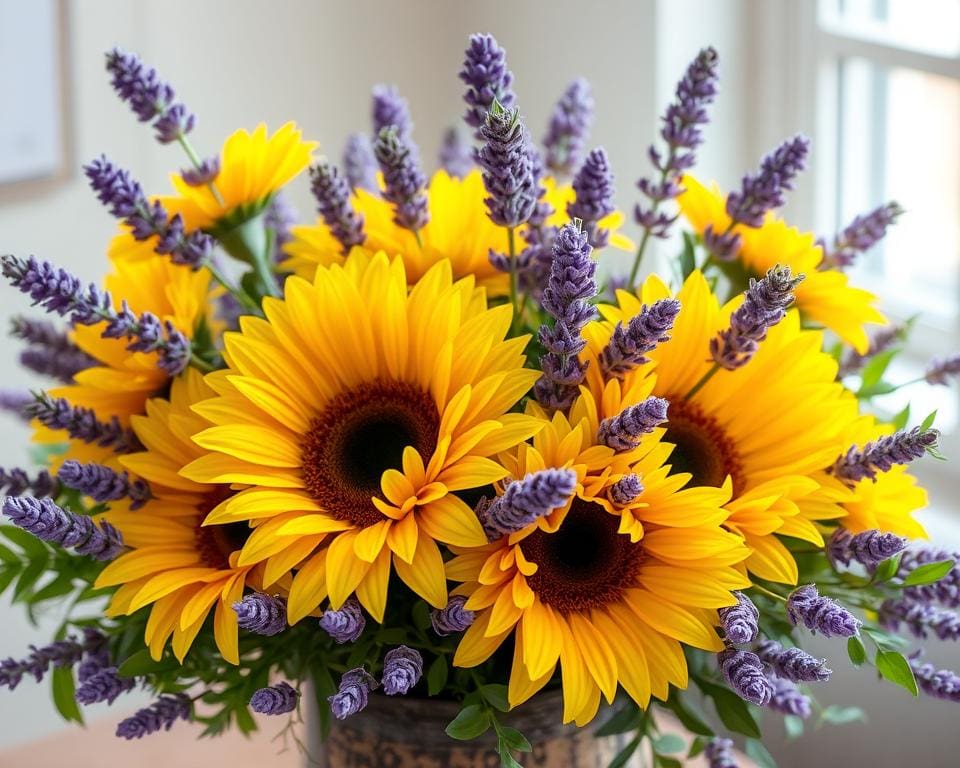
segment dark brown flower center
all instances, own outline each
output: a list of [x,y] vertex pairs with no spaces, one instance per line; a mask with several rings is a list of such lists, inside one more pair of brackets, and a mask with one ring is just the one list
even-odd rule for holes
[[403,450],[411,445],[427,464],[436,447],[439,428],[439,413],[432,397],[417,387],[403,382],[375,380],[336,395],[312,422],[302,445],[302,472],[306,490],[330,513],[338,519],[350,521],[359,527],[366,527],[382,520],[383,516],[370,502],[371,496],[380,495],[380,479],[386,469],[401,469]]
[[675,473],[686,472],[692,475],[691,485],[721,487],[728,474],[733,478],[734,494],[743,490],[743,466],[734,443],[714,418],[706,414],[698,405],[677,397],[670,400],[666,433],[663,440],[676,445],[669,459]]
[[248,522],[241,522],[219,525],[201,526],[202,522],[210,511],[231,495],[232,491],[227,486],[220,486],[206,496],[198,508],[199,515],[195,535],[195,545],[204,565],[208,567],[224,570],[229,568],[229,558],[232,553],[243,548],[251,532]]
[[617,602],[625,589],[634,586],[644,555],[641,543],[631,543],[629,536],[617,532],[619,519],[597,504],[576,498],[560,529],[553,534],[539,530],[523,540],[520,545],[525,557],[538,565],[538,571],[526,579],[529,585],[544,603],[563,613],[580,612]]

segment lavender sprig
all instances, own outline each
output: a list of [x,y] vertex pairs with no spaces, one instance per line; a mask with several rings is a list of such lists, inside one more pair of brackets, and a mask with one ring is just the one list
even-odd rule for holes
[[541,517],[564,505],[576,489],[577,475],[573,470],[549,468],[525,476],[522,480],[511,482],[500,496],[491,504],[481,509],[481,522],[490,541],[523,529]]
[[[928,603],[937,602],[948,608],[960,608],[960,570],[955,566],[945,575],[934,583],[905,587],[902,592],[904,598],[915,602]],[[960,553],[929,546],[918,546],[907,550],[901,559],[897,575],[902,580],[911,572],[922,565],[950,560],[960,564]]]
[[879,564],[902,551],[906,545],[905,539],[892,533],[884,533],[875,529],[853,534],[841,526],[836,529],[827,544],[827,554],[832,563],[847,566],[853,561],[857,562],[870,570],[875,569]]
[[383,197],[394,205],[394,219],[395,223],[416,233],[429,221],[428,199],[425,192],[426,178],[419,166],[418,153],[411,142],[400,137],[394,127],[389,126],[381,130],[374,145],[374,152],[384,177]]
[[919,688],[932,697],[955,702],[960,702],[960,676],[949,670],[944,669],[938,670],[930,663],[921,664],[919,659],[920,653],[918,652],[910,657],[910,664]]
[[0,389],[0,410],[5,411],[14,415],[25,421],[30,421],[31,418],[27,412],[27,408],[34,400],[34,395],[27,391],[20,391],[8,389]]
[[33,319],[21,316],[16,316],[11,319],[10,335],[34,346],[42,347],[51,351],[62,353],[78,352],[79,350],[66,333],[49,321]]
[[28,472],[20,468],[6,469],[0,468],[0,494],[7,496],[16,496],[29,495],[35,497],[56,497],[60,490],[60,483],[45,469],[39,470],[35,476],[31,477]]
[[212,156],[212,157],[201,160],[196,167],[187,168],[181,170],[180,175],[181,179],[189,186],[194,187],[202,187],[212,184],[216,179],[220,172],[220,160],[219,156]]
[[823,682],[829,680],[833,670],[826,668],[824,659],[818,659],[799,648],[793,647],[785,648],[775,641],[767,639],[761,642],[757,648],[756,652],[759,658],[768,665],[781,677],[794,682]]
[[377,162],[373,152],[372,142],[365,134],[355,133],[348,136],[343,152],[342,163],[347,181],[352,189],[364,189],[374,191],[378,189],[376,176],[377,168]]
[[405,695],[416,685],[423,673],[423,658],[419,652],[404,645],[401,645],[387,652],[384,658],[381,684],[386,695]]
[[936,358],[930,361],[926,370],[924,378],[928,384],[946,386],[950,376],[960,376],[960,352],[941,358]]
[[728,649],[718,654],[718,662],[722,673],[732,691],[746,701],[759,706],[765,706],[769,703],[774,691],[772,683],[764,674],[762,662],[753,652],[733,649]]
[[855,261],[858,255],[867,251],[876,245],[886,234],[888,228],[896,223],[897,218],[905,212],[894,200],[865,214],[857,215],[849,225],[835,237],[833,246],[828,248],[822,239],[819,243],[823,250],[823,259],[818,268],[842,270],[851,266]]
[[146,66],[135,54],[127,53],[117,47],[106,54],[106,68],[111,77],[111,85],[123,101],[127,102],[142,123],[152,121],[157,140],[162,143],[169,143],[183,139],[194,127],[196,120],[194,115],[188,111],[184,105],[174,102],[175,96],[173,88],[167,83],[161,80],[155,70]]
[[708,741],[704,749],[704,754],[707,759],[709,764],[708,768],[739,768],[733,757],[732,751],[734,743],[731,739],[716,737]]
[[38,420],[50,429],[65,430],[72,439],[78,439],[104,447],[111,447],[115,452],[124,453],[138,449],[141,445],[132,430],[123,428],[115,415],[109,422],[99,421],[92,409],[70,405],[65,398],[53,398],[46,393],[40,393],[24,410],[27,415]]
[[138,739],[161,730],[170,730],[177,720],[190,720],[192,713],[192,700],[185,694],[179,693],[171,695],[167,694],[161,696],[150,706],[140,709],[132,716],[125,719],[119,723],[116,732],[116,736],[127,740]]
[[589,82],[583,78],[577,78],[568,85],[552,111],[543,144],[546,150],[545,164],[554,174],[568,176],[579,166],[583,147],[587,141],[592,123],[595,104]]
[[623,476],[612,485],[610,487],[608,491],[608,497],[615,506],[620,507],[626,506],[634,502],[644,492],[644,487],[639,475],[631,473]]
[[901,430],[891,435],[884,436],[875,441],[869,442],[861,449],[854,445],[838,458],[830,471],[841,480],[851,485],[865,479],[876,482],[877,473],[889,471],[896,464],[905,465],[922,456],[929,451],[935,449],[939,434],[938,430],[915,427],[909,430]]
[[488,196],[485,200],[490,218],[497,225],[509,228],[514,228],[527,222],[534,210],[538,199],[538,195],[529,148],[529,138],[519,116],[519,109],[508,110],[498,101],[494,101],[480,130],[484,143],[477,155],[477,160],[483,172],[483,180]]
[[458,77],[468,86],[463,98],[468,105],[464,117],[466,123],[476,129],[475,134],[477,139],[483,139],[481,129],[495,101],[508,110],[514,105],[516,98],[511,88],[513,75],[507,68],[505,51],[491,34],[474,34],[469,37],[469,45],[465,52],[465,61]]
[[793,682],[775,676],[772,681],[773,685],[773,692],[768,706],[772,709],[786,715],[791,715],[805,719],[811,715],[812,709],[810,698],[802,693]]
[[374,138],[378,137],[384,129],[393,126],[401,142],[411,142],[413,125],[407,102],[400,94],[396,86],[380,84],[373,87],[372,98],[371,119]]
[[814,632],[820,631],[825,637],[839,636],[848,637],[858,634],[861,622],[853,616],[850,612],[828,597],[820,596],[814,584],[798,587],[789,595],[786,606],[788,617],[793,625],[801,623]]
[[98,365],[98,361],[79,349],[69,350],[57,350],[39,346],[20,351],[19,362],[23,367],[37,373],[57,380],[64,383],[72,382],[76,374],[91,367]]
[[583,164],[577,172],[572,184],[576,198],[567,206],[567,213],[572,218],[581,219],[588,234],[590,244],[595,248],[604,248],[609,240],[609,230],[598,227],[599,221],[615,210],[613,202],[614,190],[614,177],[604,148],[596,148],[589,153]]
[[878,612],[880,623],[887,628],[896,631],[902,622],[911,634],[924,640],[931,630],[941,640],[960,640],[960,617],[954,612],[938,608],[928,603],[920,603],[905,599],[885,600]]
[[727,370],[734,370],[748,363],[759,349],[759,343],[765,339],[769,329],[780,322],[786,315],[787,308],[795,301],[794,291],[805,275],[793,276],[789,267],[778,266],[767,271],[765,278],[758,280],[751,278],[742,303],[730,317],[730,327],[720,332],[710,343],[710,354],[716,365]]
[[460,130],[455,127],[449,127],[444,133],[438,157],[440,167],[449,175],[454,178],[465,178],[474,167],[474,154],[472,146],[463,136]]
[[361,711],[367,706],[369,693],[377,688],[378,684],[374,677],[362,668],[354,668],[344,673],[341,678],[337,693],[328,698],[333,716],[342,720]]
[[130,509],[134,511],[143,506],[152,496],[149,485],[143,479],[131,480],[127,472],[117,472],[104,464],[90,463],[83,464],[74,460],[68,460],[63,463],[58,471],[58,479],[66,487],[77,490],[99,502],[114,501],[128,497],[131,501]]
[[286,602],[281,598],[257,592],[246,595],[239,601],[234,603],[232,607],[238,618],[238,627],[245,630],[264,636],[274,636],[285,630],[287,626],[287,617]]
[[14,524],[45,542],[56,544],[64,548],[74,548],[77,554],[88,555],[97,560],[105,561],[115,558],[124,548],[123,540],[119,531],[106,521],[95,522],[88,516],[76,514],[62,508],[48,498],[8,497],[3,501],[2,511]]
[[846,354],[841,362],[837,377],[842,378],[859,372],[869,360],[893,347],[904,340],[908,329],[906,325],[896,324],[890,324],[876,332],[871,339],[867,351],[861,354],[852,349]]
[[108,666],[100,669],[85,679],[76,689],[75,698],[80,704],[87,705],[104,702],[111,704],[121,695],[132,690],[136,684],[136,679],[117,676],[117,666]]
[[0,662],[0,686],[14,690],[26,675],[32,676],[39,683],[51,667],[58,668],[72,667],[80,661],[85,649],[83,644],[71,639],[57,641],[43,647],[29,646],[31,652],[26,658],[19,660],[9,658]]
[[598,432],[598,439],[600,443],[620,452],[632,450],[638,446],[643,435],[651,432],[658,426],[666,421],[669,404],[667,400],[655,396],[651,396],[642,402],[627,408],[616,416],[607,418],[601,421]]
[[275,716],[292,712],[296,707],[301,693],[284,681],[273,686],[261,688],[254,692],[249,703],[252,710],[260,714]]
[[328,160],[322,160],[318,164],[310,168],[311,188],[318,205],[318,210],[333,235],[340,243],[346,255],[353,246],[362,244],[365,240],[364,217],[356,212],[350,200],[350,190],[348,184],[333,165]]
[[622,379],[632,368],[650,362],[646,355],[659,344],[670,340],[669,332],[672,328],[681,308],[680,302],[675,299],[662,299],[650,305],[643,305],[639,313],[630,320],[626,327],[619,322],[611,335],[610,340],[598,357],[605,378],[615,378]]
[[431,609],[431,622],[434,632],[441,637],[462,632],[471,626],[475,619],[475,612],[464,607],[466,597],[459,595],[451,596],[446,607],[442,609]]
[[734,592],[733,596],[737,599],[737,604],[719,609],[718,616],[725,635],[726,641],[731,644],[742,644],[752,642],[757,636],[759,632],[758,623],[759,611],[750,599],[741,592]]
[[319,621],[319,626],[339,644],[351,643],[359,639],[366,625],[366,621],[359,602],[356,598],[350,597],[344,603],[339,610],[328,609],[324,612]]

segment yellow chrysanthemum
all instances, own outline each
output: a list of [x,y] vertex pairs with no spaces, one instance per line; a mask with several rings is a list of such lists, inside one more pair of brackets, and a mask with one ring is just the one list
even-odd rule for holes
[[[742,237],[738,258],[750,274],[759,278],[777,264],[789,266],[795,274],[803,273],[806,277],[796,290],[796,304],[805,319],[831,330],[863,355],[869,347],[869,338],[864,328],[866,324],[881,324],[887,321],[874,305],[878,299],[870,292],[850,286],[848,275],[835,270],[818,270],[823,258],[823,250],[816,242],[813,234],[801,232],[777,217],[769,212],[760,228],[737,225],[732,229]],[[725,199],[716,186],[707,189],[693,177],[685,176],[682,182],[685,190],[677,199],[682,212],[697,233],[701,235],[710,224],[716,232],[725,232],[730,224],[730,219],[725,210]]]
[[264,583],[262,569],[238,565],[239,549],[250,529],[246,524],[202,527],[206,513],[230,492],[228,487],[196,483],[177,474],[181,468],[204,452],[191,441],[191,435],[207,423],[191,411],[192,405],[214,395],[198,372],[191,368],[173,382],[169,400],[157,398],[147,401],[146,415],[134,416],[131,423],[145,450],[120,456],[120,463],[129,471],[149,482],[154,498],[138,511],[112,509],[105,518],[119,529],[131,550],[110,563],[97,579],[97,587],[119,586],[106,611],[111,616],[128,615],[152,604],[144,639],[154,659],[159,659],[170,637],[175,656],[182,661],[211,610],[215,611],[213,625],[215,640],[225,660],[238,664],[237,618],[231,604],[240,599],[248,582]]
[[[618,454],[597,442],[598,421],[645,397],[649,387],[641,383],[621,391],[616,381],[598,401],[584,387],[568,418],[558,413],[534,439],[503,459],[514,479],[549,467],[575,470],[578,481],[575,495],[567,504],[520,531],[479,548],[453,548],[457,556],[446,565],[448,578],[461,583],[453,593],[467,596],[465,607],[478,615],[461,640],[454,659],[456,666],[472,667],[488,659],[513,632],[515,640],[508,692],[511,707],[529,699],[552,678],[558,661],[561,667],[564,704],[563,721],[584,725],[596,716],[601,694],[611,702],[619,685],[644,709],[652,697],[666,699],[670,685],[685,688],[688,676],[682,644],[717,652],[724,646],[715,632],[717,608],[736,604],[731,592],[749,584],[736,565],[748,555],[741,538],[721,528],[730,488],[682,488],[688,477],[668,475],[669,446],[658,441],[660,431],[643,439],[636,449]],[[610,488],[630,472],[638,474],[644,487],[639,497],[620,509],[611,501]],[[530,411],[546,419],[535,405]]]
[[[355,191],[352,204],[364,218],[365,241],[363,248],[371,253],[381,251],[403,257],[408,278],[412,283],[418,280],[435,264],[443,260],[450,261],[455,279],[471,276],[494,297],[508,294],[508,277],[490,264],[489,251],[508,252],[507,230],[490,221],[484,201],[486,194],[480,171],[475,169],[462,179],[454,178],[442,170],[433,175],[427,191],[430,220],[419,232],[419,244],[415,233],[394,223],[394,206],[377,194],[361,189]],[[345,258],[342,247],[321,219],[314,225],[293,227],[293,240],[284,247],[288,257],[281,267],[310,280],[317,265],[341,264]],[[567,222],[566,205],[575,198],[570,185],[558,186],[550,179],[545,179],[546,199],[556,210],[547,224],[560,225]],[[633,249],[632,241],[615,231],[623,224],[623,214],[615,212],[602,220],[601,226],[612,230],[610,245],[627,250]],[[518,238],[517,247],[522,248],[522,239]]]
[[220,396],[195,408],[215,425],[194,436],[209,453],[189,465],[182,474],[199,482],[228,482],[250,486],[213,509],[207,523],[253,521],[257,526],[240,555],[239,564],[271,563],[288,544],[330,536],[324,547],[302,562],[290,588],[288,614],[292,623],[309,614],[327,597],[335,610],[353,593],[378,621],[383,617],[392,562],[400,578],[432,605],[443,608],[448,597],[438,541],[466,545],[484,543],[485,536],[471,508],[450,492],[488,485],[507,472],[489,457],[531,436],[541,425],[535,418],[507,412],[531,386],[538,373],[523,368],[526,337],[505,339],[512,318],[509,305],[487,310],[485,296],[470,277],[454,283],[449,261],[439,262],[408,292],[404,261],[380,253],[372,258],[356,249],[343,265],[318,269],[312,283],[295,276],[286,280],[284,300],[265,300],[266,319],[242,317],[242,332],[225,334],[227,369],[207,377]]
[[[820,546],[824,542],[816,522],[843,516],[839,502],[850,497],[851,493],[824,472],[849,444],[846,433],[857,418],[856,399],[836,381],[837,362],[822,350],[822,332],[801,330],[798,313],[791,311],[782,322],[771,329],[751,362],[734,371],[721,370],[689,398],[685,397],[710,369],[709,343],[729,322],[730,315],[743,299],[739,297],[722,308],[701,273],[694,272],[676,295],[682,306],[669,340],[650,353],[651,363],[634,369],[625,378],[629,385],[636,378],[651,378],[651,392],[670,401],[665,441],[676,445],[670,461],[675,471],[691,472],[694,485],[719,486],[731,480],[734,494],[726,506],[730,514],[727,526],[744,536],[752,554],[745,565],[760,578],[795,584],[798,577],[795,561],[778,536],[796,537]],[[609,340],[615,322],[628,322],[643,306],[672,295],[666,285],[654,275],[645,282],[638,297],[619,290],[617,306],[600,307],[607,322],[592,323],[584,332],[588,340],[588,383],[596,394],[606,387],[597,356]]]

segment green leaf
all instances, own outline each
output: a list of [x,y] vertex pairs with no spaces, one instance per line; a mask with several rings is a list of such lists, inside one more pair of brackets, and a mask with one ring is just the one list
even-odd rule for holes
[[922,565],[909,572],[903,580],[903,587],[926,585],[938,581],[946,576],[953,568],[955,564],[955,560],[943,560]]
[[508,689],[506,685],[496,684],[481,685],[480,692],[482,697],[492,706],[496,709],[502,712],[507,712],[510,708],[508,697]]
[[701,678],[697,678],[696,682],[703,692],[713,700],[719,717],[723,723],[728,729],[752,738],[760,738],[761,734],[758,723],[745,702],[730,690],[721,686],[711,683]]
[[906,658],[900,652],[889,650],[878,650],[875,662],[878,671],[883,678],[908,690],[914,697],[918,696],[918,687],[912,670]]
[[654,753],[654,764],[656,768],[682,768],[682,764],[677,759]]
[[235,713],[237,725],[241,733],[248,734],[257,730],[257,725],[248,706],[243,705],[235,707]]
[[866,722],[866,716],[862,709],[855,707],[843,707],[836,705],[830,705],[823,710],[820,716],[820,722],[835,725],[843,725],[859,721]]
[[652,740],[654,750],[658,753],[667,754],[678,753],[684,751],[686,747],[686,743],[684,739],[675,734],[663,734]]
[[500,764],[501,768],[524,768],[521,764],[516,761],[510,753],[508,747],[502,741],[498,743],[498,753],[500,757]]
[[708,740],[698,735],[693,741],[687,753],[687,758],[689,759],[695,757],[703,752],[708,742]]
[[491,726],[490,714],[483,706],[474,704],[468,706],[461,710],[453,720],[446,726],[445,731],[449,737],[459,740],[472,740],[486,732]]
[[609,763],[608,768],[624,768],[638,748],[641,742],[641,737],[637,736],[628,743],[621,752],[617,754],[615,758]]
[[442,656],[438,656],[431,664],[427,673],[428,695],[434,696],[441,692],[446,684],[449,671],[446,657]]
[[31,603],[37,603],[58,598],[70,593],[74,590],[73,577],[67,574],[64,574],[54,579],[33,594],[31,598]]
[[786,733],[788,740],[793,740],[803,735],[804,729],[804,722],[802,718],[794,715],[785,715],[783,719]]
[[12,601],[17,601],[23,598],[26,598],[27,594],[45,572],[48,564],[47,562],[38,560],[30,563],[20,574],[14,587]]
[[6,538],[19,547],[29,559],[33,560],[43,558],[49,558],[50,551],[46,544],[32,534],[14,526],[10,525],[0,526],[0,531]]
[[868,389],[879,383],[891,362],[899,350],[894,347],[871,357],[864,366],[861,372],[861,389]]
[[933,410],[921,423],[920,426],[921,432],[931,428],[935,421],[937,414],[937,410]]
[[682,281],[685,281],[688,276],[695,270],[696,264],[694,240],[691,234],[685,231],[683,234],[683,248],[679,260]]
[[709,725],[705,723],[701,717],[682,701],[681,695],[673,690],[669,699],[664,705],[673,712],[688,731],[695,734],[708,737],[714,736],[713,730]]
[[423,632],[432,626],[430,608],[425,601],[421,600],[414,604],[412,611],[412,617],[415,626]]
[[6,591],[8,586],[19,573],[20,569],[12,565],[5,568],[0,568],[0,594]]
[[868,399],[890,393],[896,391],[898,387],[891,383],[882,381],[870,386],[862,386],[856,393],[857,398],[862,399]]
[[52,697],[57,710],[65,720],[83,724],[83,718],[75,698],[75,685],[73,671],[70,667],[54,668],[51,679]]
[[642,712],[632,700],[628,701],[603,724],[594,732],[598,737],[611,736],[636,730],[641,722]]
[[510,749],[523,752],[532,752],[532,746],[525,736],[516,729],[508,726],[497,726],[497,732],[499,737]]
[[118,675],[122,677],[136,677],[150,674],[154,674],[175,669],[180,666],[174,657],[169,656],[158,661],[153,660],[148,649],[144,648],[138,651],[126,659],[118,668]]
[[867,659],[865,646],[858,636],[852,636],[848,638],[847,647],[848,656],[853,664],[858,667],[865,663]]
[[881,562],[875,571],[872,581],[875,583],[882,583],[888,581],[898,572],[903,553],[899,553]]
[[15,553],[4,545],[0,545],[0,560],[6,563],[20,563],[20,558]]
[[745,750],[748,756],[762,768],[777,768],[777,764],[775,760],[766,748],[760,741],[753,739],[748,739],[745,746]]
[[891,423],[895,430],[899,430],[904,429],[909,421],[910,413],[910,405],[909,403],[891,419]]

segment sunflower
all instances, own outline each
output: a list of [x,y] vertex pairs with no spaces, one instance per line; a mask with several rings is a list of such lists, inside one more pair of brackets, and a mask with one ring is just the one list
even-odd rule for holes
[[230,490],[225,486],[199,484],[178,475],[180,468],[203,453],[189,437],[207,423],[191,411],[192,405],[214,394],[197,371],[189,369],[172,384],[169,400],[158,398],[147,401],[146,414],[132,417],[132,425],[145,450],[119,457],[124,468],[149,482],[154,498],[136,512],[114,507],[104,517],[120,530],[131,550],[108,565],[97,579],[96,587],[117,587],[106,612],[111,616],[128,615],[152,605],[144,639],[153,658],[159,660],[170,637],[175,656],[182,661],[210,611],[214,610],[213,626],[216,643],[225,660],[239,663],[237,618],[231,604],[240,599],[247,582],[264,583],[264,570],[238,565],[239,550],[250,530],[246,524],[202,527],[204,517]]
[[528,391],[538,373],[522,367],[528,337],[505,339],[512,318],[509,305],[490,309],[471,278],[453,282],[449,261],[436,263],[408,293],[404,260],[355,250],[344,264],[318,269],[312,283],[294,276],[285,283],[285,299],[264,301],[265,318],[242,317],[241,332],[225,334],[227,370],[211,374],[208,380],[220,396],[195,408],[215,425],[196,434],[193,440],[209,452],[183,469],[184,476],[199,482],[239,483],[249,487],[214,508],[207,523],[252,521],[257,525],[238,561],[243,566],[265,561],[270,569],[279,551],[290,544],[327,538],[324,546],[302,564],[292,583],[287,611],[292,623],[313,611],[327,595],[336,610],[353,592],[376,620],[383,620],[391,562],[402,580],[434,606],[443,608],[448,597],[438,541],[466,545],[482,544],[486,538],[472,509],[451,492],[484,486],[503,477],[507,471],[489,457],[531,436],[541,425],[537,418],[506,412]]
[[[455,280],[471,275],[493,298],[508,294],[508,276],[494,268],[489,259],[490,250],[505,253],[508,247],[507,231],[490,221],[484,201],[486,193],[480,171],[475,169],[461,179],[449,176],[443,169],[434,174],[427,189],[430,220],[417,234],[396,224],[392,205],[378,195],[363,189],[354,190],[353,205],[364,218],[366,238],[363,248],[371,252],[381,251],[403,257],[408,278],[412,282],[419,280],[433,265],[443,260],[450,260]],[[314,225],[293,227],[293,240],[284,247],[288,258],[280,266],[310,280],[317,265],[341,264],[345,258],[341,246],[321,219]],[[545,179],[546,199],[556,210],[547,223],[556,226],[566,223],[566,205],[575,198],[571,186],[557,186],[552,179]],[[613,212],[600,225],[611,230],[617,230],[623,223],[623,213]],[[609,242],[622,250],[632,250],[633,244],[629,239],[614,231]]]
[[[777,536],[794,537],[822,547],[823,537],[817,522],[844,516],[841,504],[851,493],[824,472],[849,444],[846,433],[857,419],[856,399],[836,381],[837,362],[822,350],[823,332],[801,330],[798,312],[792,311],[770,331],[752,360],[739,370],[720,371],[690,397],[686,396],[711,368],[708,351],[710,340],[729,323],[729,316],[742,299],[738,298],[721,307],[701,272],[693,272],[677,295],[682,307],[669,340],[650,353],[651,363],[634,369],[624,380],[630,386],[636,378],[649,379],[652,392],[670,402],[665,440],[675,446],[669,462],[675,471],[690,473],[694,485],[719,487],[731,481],[733,494],[725,509],[731,514],[725,525],[743,536],[752,553],[745,566],[760,578],[794,584],[799,576],[794,558]],[[610,338],[615,322],[628,322],[642,306],[670,296],[670,289],[657,277],[649,277],[637,296],[619,290],[617,306],[600,306],[605,321],[588,325],[588,381],[594,393],[603,392],[606,385],[597,356]]]
[[[596,716],[601,694],[611,702],[619,685],[644,709],[652,697],[666,700],[670,684],[684,689],[688,679],[683,644],[715,652],[724,647],[713,627],[717,624],[716,609],[737,602],[731,592],[750,583],[736,565],[749,554],[740,537],[721,528],[730,488],[682,488],[688,477],[668,474],[669,446],[659,441],[661,431],[644,438],[636,449],[618,454],[596,440],[600,420],[645,397],[650,387],[642,382],[622,391],[615,381],[603,399],[597,399],[584,387],[568,418],[558,411],[533,441],[502,459],[514,479],[548,467],[574,470],[578,479],[575,493],[566,504],[520,531],[478,548],[453,547],[456,556],[447,564],[447,577],[460,583],[453,593],[468,596],[464,607],[477,612],[476,620],[462,637],[453,661],[456,666],[473,667],[487,660],[513,632],[515,638],[508,693],[510,706],[520,705],[548,683],[560,663],[564,701],[563,721],[584,725]],[[640,496],[620,508],[611,501],[613,484],[628,474],[638,474],[643,486]],[[532,414],[547,419],[537,406],[530,407]]]
[[[848,276],[838,270],[819,270],[823,257],[823,250],[816,242],[813,234],[801,232],[769,212],[761,228],[738,225],[732,229],[742,237],[738,258],[749,273],[758,279],[777,264],[789,266],[794,273],[803,273],[806,277],[796,290],[796,304],[805,319],[830,330],[863,355],[870,346],[865,324],[884,324],[885,317],[873,306],[878,299],[870,292],[850,286]],[[702,235],[708,224],[716,231],[724,232],[731,222],[725,210],[725,198],[716,186],[708,188],[689,175],[683,178],[684,192],[677,198],[682,212],[697,233]]]

